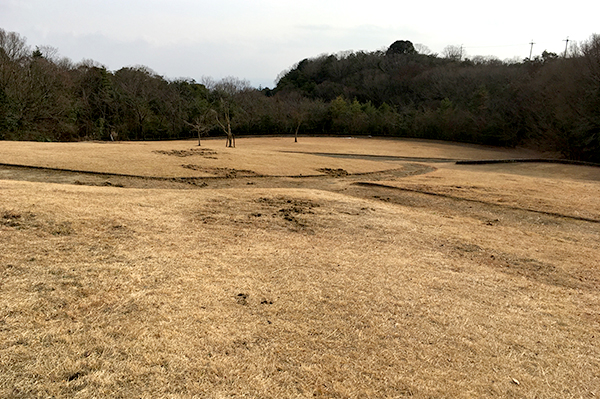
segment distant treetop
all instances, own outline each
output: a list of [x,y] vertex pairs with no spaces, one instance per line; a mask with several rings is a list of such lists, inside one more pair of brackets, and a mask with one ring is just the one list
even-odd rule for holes
[[398,40],[391,45],[386,52],[386,55],[401,54],[418,54],[414,47],[413,43],[407,40]]

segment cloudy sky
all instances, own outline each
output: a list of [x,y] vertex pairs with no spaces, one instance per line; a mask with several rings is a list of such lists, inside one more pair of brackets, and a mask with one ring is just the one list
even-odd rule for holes
[[278,74],[304,58],[350,50],[373,51],[387,47],[396,40],[406,40],[425,45],[434,52],[441,53],[446,45],[464,46],[468,56],[493,55],[502,59],[529,57],[530,41],[534,41],[533,54],[541,54],[543,50],[563,53],[566,39],[577,42],[587,39],[593,33],[600,33],[600,2],[596,0],[557,2],[519,0],[488,1],[446,0],[441,1],[367,0],[116,0],[0,0],[0,28],[22,34],[31,46],[49,45],[57,48],[60,54],[78,62],[84,59],[92,59],[113,70],[132,65],[145,65],[167,78],[191,78],[199,81],[204,75],[218,79],[229,76],[247,79],[255,86],[272,87]]

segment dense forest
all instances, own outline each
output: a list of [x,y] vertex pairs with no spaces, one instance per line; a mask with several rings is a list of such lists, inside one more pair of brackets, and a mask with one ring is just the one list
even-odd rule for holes
[[228,145],[233,145],[233,135],[363,135],[425,138],[504,146],[526,146],[555,151],[570,159],[600,162],[600,35],[594,35],[559,55],[547,52],[532,59],[509,62],[487,57],[466,58],[451,49],[439,55],[417,50],[410,41],[398,40],[385,51],[347,52],[304,59],[280,75],[274,89],[255,89],[246,81],[232,77],[219,80],[205,79],[200,83],[190,79],[168,79],[141,65],[110,71],[98,62],[87,60],[77,63],[59,56],[56,49],[45,46],[32,49],[20,34],[0,29],[0,140],[68,141],[85,140],[153,140],[185,138],[228,134]]

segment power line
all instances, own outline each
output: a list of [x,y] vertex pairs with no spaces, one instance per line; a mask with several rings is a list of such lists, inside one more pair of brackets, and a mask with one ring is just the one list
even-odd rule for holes
[[467,48],[486,48],[505,47],[517,47],[524,46],[527,44],[525,43],[521,43],[523,44],[518,44],[500,45],[495,45],[477,46],[464,46]]

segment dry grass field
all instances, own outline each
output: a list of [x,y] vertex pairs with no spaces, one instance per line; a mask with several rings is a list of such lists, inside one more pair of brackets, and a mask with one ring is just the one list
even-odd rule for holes
[[568,398],[600,397],[600,168],[550,164],[456,165],[452,160],[538,157],[530,152],[422,141],[326,138],[258,138],[237,140],[237,149],[224,148],[224,140],[205,140],[200,148],[192,141],[148,143],[0,143],[0,243],[0,397],[136,398],[211,397],[311,398],[316,397]]

